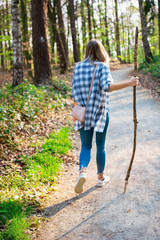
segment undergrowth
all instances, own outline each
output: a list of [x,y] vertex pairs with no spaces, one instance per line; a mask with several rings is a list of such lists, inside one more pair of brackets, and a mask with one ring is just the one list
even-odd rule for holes
[[[49,133],[48,138],[47,138],[40,142],[34,143],[34,147],[36,147],[36,152],[30,156],[22,154],[23,155],[17,155],[14,171],[10,171],[10,167],[7,166],[6,170],[0,176],[0,240],[14,240],[21,239],[26,240],[31,239],[28,230],[37,220],[31,220],[31,214],[35,208],[40,207],[42,203],[46,198],[47,194],[54,190],[54,185],[60,170],[60,165],[62,162],[62,155],[67,153],[71,146],[69,138],[69,129],[65,127]],[[0,153],[2,157],[6,155],[3,161],[7,161],[7,148],[14,153],[19,144],[16,140],[17,137],[21,138],[21,132],[27,134],[29,125],[30,129],[29,136],[31,146],[32,144],[32,132],[34,135],[35,127],[42,120],[42,116],[55,109],[61,109],[63,106],[63,99],[67,97],[69,88],[64,83],[57,80],[53,86],[46,86],[36,87],[26,81],[13,89],[10,84],[5,85],[0,91],[0,140],[2,148],[0,148]],[[16,167],[16,163],[22,165],[22,169],[20,172]]]
[[[40,119],[42,114],[51,109],[58,108],[62,108],[62,94],[64,99],[67,97],[67,93],[69,89],[65,84],[60,81],[59,80],[59,84],[56,79],[55,81],[56,91],[53,86],[42,86],[38,87],[25,81],[20,85],[14,88],[9,84],[5,85],[0,91],[0,143],[6,144],[12,148],[16,147],[17,145],[14,134],[25,126],[25,124],[29,125],[29,124],[34,122],[38,117],[40,121]],[[31,129],[34,131],[34,128]]]
[[142,70],[143,74],[147,74],[149,72],[155,77],[159,78],[160,80],[160,55],[156,55],[158,56],[154,56],[152,62],[151,60],[148,64],[145,60],[144,62],[140,64],[139,70]]

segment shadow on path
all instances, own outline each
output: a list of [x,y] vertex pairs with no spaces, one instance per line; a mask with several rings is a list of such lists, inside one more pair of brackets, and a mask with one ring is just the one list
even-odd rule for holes
[[84,197],[90,193],[100,188],[98,187],[96,185],[86,191],[70,199],[68,199],[64,201],[49,207],[45,208],[44,209],[44,213],[42,214],[46,215],[44,216],[48,218],[53,216],[57,214],[59,211],[68,206],[77,200],[78,200]]
[[109,206],[113,203],[114,203],[119,199],[120,199],[121,196],[124,196],[124,193],[122,193],[119,195],[114,199],[109,202],[108,202],[102,207],[95,212],[90,216],[80,223],[64,234],[55,240],[63,239],[61,238],[65,237],[72,232],[88,221],[104,210],[105,208]]

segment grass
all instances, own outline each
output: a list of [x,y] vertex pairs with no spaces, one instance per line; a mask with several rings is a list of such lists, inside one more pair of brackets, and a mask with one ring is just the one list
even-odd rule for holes
[[[54,132],[49,135],[49,139],[46,139],[44,144],[39,148],[38,152],[30,157],[20,157],[17,161],[23,161],[24,165],[24,169],[23,173],[15,172],[2,177],[0,177],[1,187],[1,200],[3,194],[3,199],[0,203],[0,226],[3,226],[5,230],[4,232],[0,233],[0,239],[29,239],[27,235],[23,235],[25,230],[30,226],[29,220],[27,218],[31,209],[27,208],[28,204],[33,206],[38,205],[41,200],[46,197],[47,193],[53,189],[55,181],[57,175],[60,170],[60,165],[62,161],[60,157],[62,154],[66,154],[71,147],[69,139],[69,132],[68,128],[61,128],[58,132]],[[8,197],[7,201],[3,200]]]
[[5,240],[14,240],[21,239],[28,240],[29,238],[25,232],[25,230],[26,230],[30,227],[31,223],[27,218],[28,217],[31,210],[31,208],[29,207],[24,210],[24,206],[22,202],[16,201],[14,199],[10,199],[7,201],[1,201],[0,204],[0,227],[5,226],[5,227],[4,231],[0,232],[0,240],[4,239]]
[[[27,138],[27,144],[36,148],[36,152],[32,155],[20,155],[20,150],[12,169],[8,165],[2,175],[0,175],[0,239],[7,240],[27,240],[31,238],[27,231],[32,225],[37,224],[37,219],[31,220],[31,214],[35,208],[39,208],[47,196],[49,192],[54,190],[54,186],[58,175],[60,171],[60,165],[62,162],[62,155],[67,154],[68,150],[72,148],[69,138],[69,128],[65,127],[54,131],[49,134],[48,138],[42,138],[40,142],[38,139],[36,144],[31,137],[40,121],[43,123],[43,117],[48,114],[48,116],[52,115],[52,111],[55,109],[59,110],[64,107],[65,99],[69,90],[69,88],[61,81],[55,79],[53,87],[47,86],[36,87],[26,81],[19,86],[13,89],[10,84],[5,85],[0,91],[0,140],[2,144],[2,152],[0,148],[0,154],[4,161],[7,161],[7,151],[15,152],[22,141]],[[17,168],[18,165],[23,168],[19,171]],[[29,133],[22,139],[24,133]]]
[[142,70],[143,74],[147,74],[149,71],[152,75],[153,76],[160,79],[160,55],[156,55],[158,56],[154,56],[152,61],[149,63],[148,64],[145,60],[144,62],[140,64],[139,70]]

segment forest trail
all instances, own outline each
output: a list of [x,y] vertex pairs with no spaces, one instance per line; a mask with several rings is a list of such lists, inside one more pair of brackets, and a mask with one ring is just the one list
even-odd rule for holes
[[[53,240],[57,239],[80,240],[150,240],[156,240],[160,239],[160,164],[160,103],[153,100],[147,91],[138,86],[137,89],[137,111],[138,125],[137,148],[126,193],[123,194],[125,176],[130,160],[132,151],[133,133],[132,100],[132,88],[121,90],[110,94],[110,123],[107,138],[107,160],[105,173],[111,177],[111,181],[102,188],[96,187],[97,178],[95,158],[96,152],[95,143],[93,143],[92,153],[92,157],[87,174],[87,180],[82,194],[76,195],[73,190],[78,174],[78,165],[64,167],[59,182],[55,188],[56,188],[47,204],[43,214],[48,219],[41,226],[34,239],[41,240]],[[129,79],[129,74],[133,68],[127,68],[113,71],[112,75],[115,82]],[[79,154],[80,141],[77,134],[77,153]]]

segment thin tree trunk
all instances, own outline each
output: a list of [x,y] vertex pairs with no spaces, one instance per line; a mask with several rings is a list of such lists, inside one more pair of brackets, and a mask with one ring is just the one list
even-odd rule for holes
[[82,34],[83,48],[83,53],[84,55],[86,44],[87,44],[86,29],[86,23],[85,14],[84,10],[85,10],[84,0],[81,0],[81,15],[82,29]]
[[100,27],[101,33],[101,37],[103,45],[105,45],[105,39],[104,41],[105,37],[104,35],[106,34],[104,34],[105,30],[103,24],[103,20],[102,19],[104,18],[102,14],[101,3],[100,5],[100,0],[98,0],[98,6],[97,4],[99,13],[98,16],[99,14]]
[[127,62],[130,63],[130,26],[128,26],[128,44],[127,57]]
[[28,19],[27,14],[26,1],[24,0],[20,0],[20,7],[22,28],[22,33],[23,49],[23,53],[26,59],[27,65],[28,76],[31,78],[33,78],[32,73],[31,62],[32,58],[29,52],[29,44],[28,27]]
[[117,0],[115,0],[115,7],[116,21],[116,25],[115,23],[116,27],[116,45],[117,57],[120,61],[121,59],[120,44],[120,39],[119,28],[119,24],[118,11],[118,7]]
[[122,26],[123,38],[122,39],[124,51],[123,54],[124,60],[122,61],[126,63],[127,61],[126,54],[126,50],[125,37],[125,30],[123,18],[124,17],[122,13],[121,18]]
[[11,0],[11,12],[12,20],[11,18],[12,27],[13,45],[13,87],[14,87],[22,83],[23,79],[23,61],[22,54],[21,37],[20,21],[19,6],[19,0]]
[[151,54],[150,46],[148,40],[147,26],[146,21],[145,14],[143,6],[143,0],[138,0],[139,2],[139,7],[141,20],[142,32],[142,37],[143,45],[145,56],[146,62],[149,62],[152,58],[153,60],[152,52]]
[[[10,27],[9,14],[9,10],[10,12],[9,7],[8,0],[6,0],[6,8],[7,22],[6,20],[7,24],[7,31],[8,39],[10,36]],[[9,38],[8,43],[8,51],[11,52],[11,42]],[[10,59],[10,63],[12,66],[12,57],[11,59],[12,54],[10,53],[9,52]]]
[[89,0],[87,0],[87,9],[88,17],[88,21],[89,35],[89,39],[92,39],[92,29],[91,22],[91,18],[90,5]]
[[108,27],[107,12],[107,0],[104,0],[105,8],[105,14],[104,19],[105,25],[105,29],[106,37],[105,35],[106,39],[106,42],[107,50],[110,57],[111,54],[109,41],[109,34]]
[[160,54],[160,0],[158,0],[158,20],[159,34],[159,56]]
[[32,34],[33,48],[34,66],[35,80],[34,78],[35,85],[46,84],[51,84],[51,69],[49,52],[48,45],[48,36],[47,32],[48,28],[47,23],[47,9],[48,0],[32,0]]
[[49,0],[48,3],[48,15],[50,23],[51,38],[50,40],[52,49],[52,53],[54,56],[54,48],[56,40],[56,0],[53,0],[53,7],[51,4],[51,0]]
[[74,8],[74,4],[73,0],[69,0],[69,13],[70,19],[71,29],[72,39],[73,45],[74,61],[76,62],[80,61],[80,58],[79,53],[77,40],[76,36],[77,36],[75,24],[75,17]]
[[57,0],[56,2],[57,8],[58,21],[59,29],[59,33],[61,40],[62,41],[65,52],[65,56],[66,64],[65,62],[66,67],[67,68],[63,70],[66,70],[67,69],[68,63],[68,52],[67,43],[65,31],[64,22],[62,13],[61,4],[61,0]]
[[61,36],[57,27],[56,26],[56,20],[53,10],[50,3],[49,5],[48,3],[48,15],[51,26],[51,29],[53,32],[54,35],[56,31],[56,39],[55,39],[57,44],[57,48],[59,56],[60,61],[60,65],[61,73],[64,73],[66,71],[67,67],[67,62],[65,50],[61,37]]
[[94,15],[94,0],[92,0],[92,4],[91,13],[92,18],[93,28],[94,38],[98,37],[97,36],[96,31],[96,21]]
[[[3,47],[3,43],[2,38],[0,42],[0,46],[1,60],[1,67],[3,70],[4,66],[4,56]],[[3,20],[2,9],[3,5],[1,5],[0,8],[0,36],[4,35],[2,33],[2,29],[3,25],[2,27]]]

